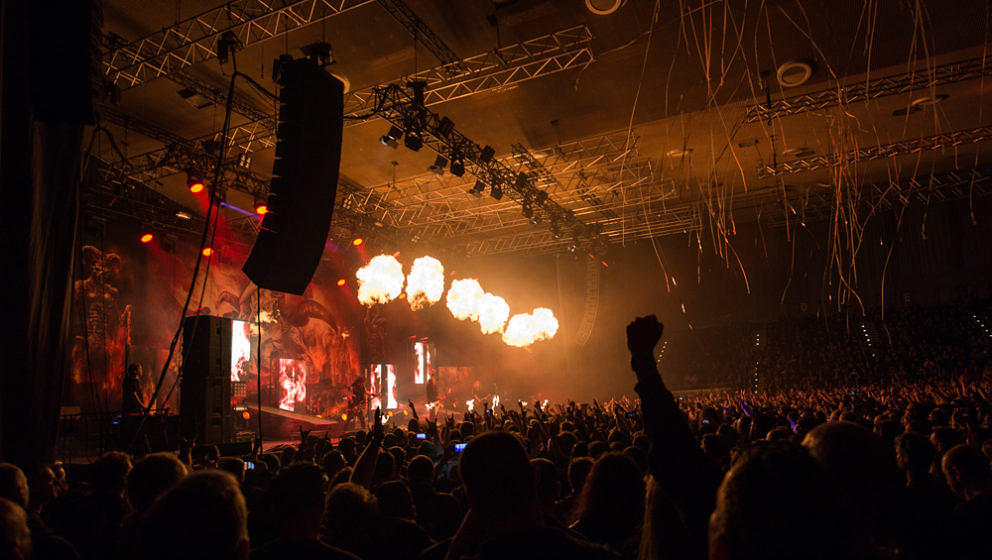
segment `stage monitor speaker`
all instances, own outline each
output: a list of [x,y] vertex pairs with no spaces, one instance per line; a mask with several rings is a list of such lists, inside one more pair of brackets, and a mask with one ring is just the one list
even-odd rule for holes
[[232,319],[208,316],[193,316],[185,318],[183,327],[182,376],[180,387],[180,432],[185,437],[196,437],[196,442],[204,444],[223,444],[251,438],[247,433],[246,422],[237,414],[232,403],[232,392],[239,390],[231,380],[231,361]]
[[279,75],[280,105],[275,160],[267,207],[256,241],[243,269],[250,280],[262,288],[301,295],[313,277],[327,240],[337,188],[341,152],[343,113],[343,83],[307,59],[282,63]]

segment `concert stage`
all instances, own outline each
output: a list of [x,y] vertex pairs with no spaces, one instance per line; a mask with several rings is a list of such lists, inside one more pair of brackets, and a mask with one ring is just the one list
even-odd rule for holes
[[[263,437],[267,440],[298,440],[300,429],[313,432],[314,435],[322,435],[326,432],[331,437],[339,437],[349,429],[354,429],[353,423],[343,421],[339,419],[329,419],[288,411],[275,407],[262,405],[261,412]],[[258,412],[258,406],[247,406],[248,410],[252,415],[254,420]]]

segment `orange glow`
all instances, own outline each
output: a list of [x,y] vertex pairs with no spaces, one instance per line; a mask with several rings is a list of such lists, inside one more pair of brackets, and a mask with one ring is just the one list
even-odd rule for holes
[[400,299],[406,299],[406,295],[405,293],[401,293],[398,297]]
[[601,261],[602,266],[608,268],[609,265],[608,264],[606,261]]
[[343,278],[342,278],[337,281],[337,285],[340,286],[345,286],[346,282],[347,281]]
[[243,419],[245,420],[249,420],[250,418],[251,417],[249,412],[248,411],[244,411],[242,414]]
[[263,203],[259,204],[255,207],[255,211],[258,215],[263,216],[268,212],[267,205]]
[[154,236],[150,233],[145,233],[139,238],[140,242],[146,244],[150,242],[154,239]]
[[342,413],[341,418],[344,422],[345,421],[349,418],[348,417],[347,413]]
[[203,256],[210,257],[213,253],[213,252],[212,248],[208,247],[202,250],[202,252]]
[[204,191],[205,187],[203,183],[199,181],[195,181],[189,184],[189,189],[191,193],[197,194]]
[[361,238],[355,238],[352,243],[353,243],[353,245],[357,247],[362,245],[364,242],[365,241]]

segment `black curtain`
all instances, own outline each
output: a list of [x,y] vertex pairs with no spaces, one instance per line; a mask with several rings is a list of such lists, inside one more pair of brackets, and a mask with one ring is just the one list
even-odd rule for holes
[[83,127],[92,122],[92,57],[93,6],[88,2],[65,0],[41,3],[9,0],[2,3],[2,122],[0,130],[0,182],[2,190],[4,280],[0,300],[4,311],[0,381],[0,458],[26,467],[53,460],[64,377],[68,372],[69,322]]

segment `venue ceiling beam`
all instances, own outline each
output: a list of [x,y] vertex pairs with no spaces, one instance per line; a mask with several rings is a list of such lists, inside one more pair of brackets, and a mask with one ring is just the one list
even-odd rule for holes
[[962,81],[992,76],[992,67],[983,56],[945,64],[824,89],[818,91],[776,99],[768,103],[758,103],[748,106],[745,112],[744,123],[754,123],[776,118],[861,102],[865,102],[876,98],[915,91],[922,92],[930,91],[939,86]]
[[942,150],[965,144],[971,144],[992,140],[992,126],[982,126],[969,129],[950,132],[919,138],[912,138],[895,142],[855,149],[842,154],[824,154],[778,162],[774,165],[767,165],[759,167],[759,177],[779,176],[831,168],[846,162],[862,162],[892,158],[921,152]]

